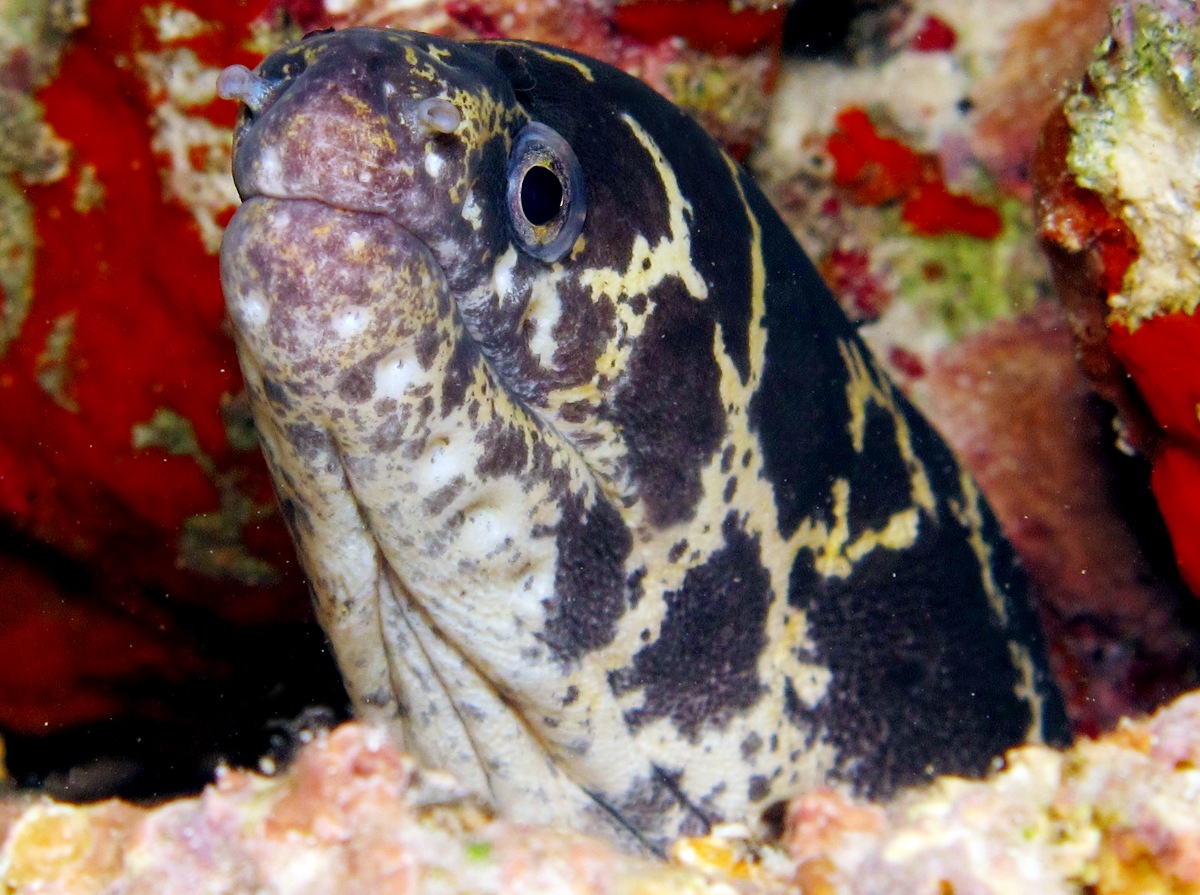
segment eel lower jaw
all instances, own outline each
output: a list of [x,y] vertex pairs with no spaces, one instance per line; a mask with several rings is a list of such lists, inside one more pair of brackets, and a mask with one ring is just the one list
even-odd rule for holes
[[371,417],[377,400],[412,401],[434,359],[429,351],[447,351],[445,328],[450,299],[441,269],[428,246],[382,213],[341,209],[318,199],[258,194],[247,197],[228,225],[221,249],[221,277],[240,361],[275,478],[301,481],[319,466],[330,479],[324,489],[351,503],[348,518],[358,518],[378,543],[359,494],[355,493],[348,458],[363,456],[369,436],[346,425],[347,419]]
[[230,315],[244,345],[267,370],[298,388],[318,388],[317,370],[329,377],[378,357],[383,347],[410,344],[419,331],[444,315],[449,295],[443,270],[429,247],[390,217],[375,211],[342,208],[321,198],[253,193],[247,197],[228,225],[221,250],[221,277]]

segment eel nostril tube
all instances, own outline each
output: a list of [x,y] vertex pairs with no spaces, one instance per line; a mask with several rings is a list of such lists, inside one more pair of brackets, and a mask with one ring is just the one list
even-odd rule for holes
[[261,111],[268,93],[268,82],[243,65],[236,64],[226,67],[218,76],[216,89],[219,96],[224,99],[239,101],[256,113]]
[[428,98],[421,101],[416,107],[416,117],[419,124],[432,132],[447,134],[455,133],[461,123],[462,117],[460,110],[448,100],[441,98]]

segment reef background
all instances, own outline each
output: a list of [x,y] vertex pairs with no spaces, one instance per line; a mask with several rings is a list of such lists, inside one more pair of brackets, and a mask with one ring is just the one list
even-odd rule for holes
[[[1081,373],[1079,315],[1059,301],[1074,280],[1045,256],[1047,211],[1033,202],[1039,133],[1083,79],[1117,12],[1130,6],[1094,0],[929,0],[822,3],[731,5],[722,0],[353,2],[349,0],[242,1],[34,0],[0,7],[0,425],[0,723],[12,780],[78,801],[112,794],[154,797],[197,790],[222,762],[253,766],[264,753],[285,758],[312,725],[345,717],[345,703],[257,453],[220,295],[215,251],[237,200],[228,171],[234,105],[215,98],[216,73],[318,28],[367,23],[432,30],[458,38],[512,36],[563,44],[623,66],[693,112],[737,157],[745,159],[881,358],[955,446],[979,480],[1038,585],[1056,669],[1078,731],[1095,734],[1199,684],[1200,616],[1175,560],[1187,521],[1164,526],[1149,485],[1163,425],[1136,394],[1121,401],[1086,362]],[[1084,296],[1104,307],[1138,249],[1093,189],[1088,237],[1064,251],[1101,272]],[[1190,495],[1200,478],[1180,474],[1169,492]]]

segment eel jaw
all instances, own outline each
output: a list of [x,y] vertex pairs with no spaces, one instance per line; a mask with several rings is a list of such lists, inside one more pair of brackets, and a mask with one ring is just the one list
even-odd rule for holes
[[426,245],[387,216],[332,206],[322,201],[252,195],[239,209],[229,224],[221,251],[222,284],[237,334],[267,375],[317,412],[322,387],[348,388],[345,378],[364,363],[377,358],[383,346],[406,344],[447,312],[449,299],[443,272]]
[[230,224],[222,251],[222,277],[257,426],[281,505],[314,593],[317,615],[331,642],[358,715],[385,724],[400,743],[431,765],[450,767],[469,788],[565,822],[596,809],[591,797],[574,781],[500,682],[532,675],[515,686],[545,693],[558,679],[553,665],[535,663],[528,669],[510,669],[514,643],[535,637],[554,578],[555,500],[527,497],[528,471],[497,467],[496,449],[513,450],[512,441],[476,428],[473,414],[518,428],[508,417],[519,411],[488,376],[473,343],[451,311],[445,280],[427,248],[384,216],[338,210],[319,202],[256,197],[246,201]]
[[[453,701],[428,657],[429,623],[404,621],[419,612],[396,565],[388,560],[376,523],[370,471],[362,460],[380,434],[350,417],[368,417],[377,380],[388,378],[404,392],[402,378],[421,383],[419,340],[428,343],[446,314],[447,302],[442,274],[426,246],[382,215],[336,209],[319,201],[249,196],[229,224],[221,252],[222,283],[259,436],[281,508],[311,586],[317,615],[333,646],[348,690],[359,716],[385,724],[401,744],[416,750],[405,721],[415,715],[454,715]],[[453,755],[456,767],[482,765],[476,756]],[[397,629],[410,632],[403,656],[397,654]],[[463,781],[483,793],[489,790],[485,777]]]

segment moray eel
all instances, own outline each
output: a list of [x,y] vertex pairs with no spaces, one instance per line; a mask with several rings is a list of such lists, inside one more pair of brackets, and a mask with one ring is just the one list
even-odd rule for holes
[[1020,570],[983,497],[940,438],[888,380],[755,183],[693,121],[639,81],[599,62],[551,47],[513,41],[456,42],[417,33],[356,29],[312,36],[249,69],[227,68],[219,89],[242,103],[232,166],[242,203],[221,247],[222,279],[255,418],[283,510],[357,713],[382,723],[423,762],[450,770],[517,820],[567,824],[660,851],[672,836],[704,832],[714,821],[753,818],[790,793],[824,783],[876,797],[941,773],[982,774],[1003,750],[1028,741],[1064,742],[1068,731]]

